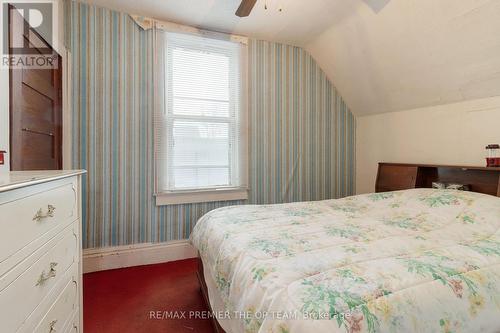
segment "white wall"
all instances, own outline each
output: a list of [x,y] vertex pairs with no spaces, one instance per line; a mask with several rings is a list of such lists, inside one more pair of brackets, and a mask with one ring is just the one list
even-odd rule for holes
[[[9,151],[9,88],[9,73],[8,69],[4,69],[0,68],[0,150]],[[0,173],[4,173],[10,170],[9,165],[9,155],[6,155],[6,165],[0,165]],[[0,33],[4,34],[3,27],[3,12],[0,18]],[[2,47],[4,46],[0,45],[0,52],[3,52]]]
[[485,165],[485,145],[492,143],[500,143],[500,96],[496,97],[451,104],[376,115],[357,117],[357,193],[373,192],[374,188],[378,162],[430,163],[435,164],[474,165],[481,166]]
[[[9,151],[9,88],[8,90],[9,82],[9,73],[7,69],[0,69],[0,150]],[[6,155],[6,165],[0,165],[0,173],[10,170],[9,163],[9,155]]]

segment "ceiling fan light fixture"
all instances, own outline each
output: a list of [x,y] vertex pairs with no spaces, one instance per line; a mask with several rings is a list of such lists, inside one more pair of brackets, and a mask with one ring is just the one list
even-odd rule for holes
[[[242,0],[240,5],[237,10],[235,14],[239,17],[245,17],[249,16],[257,1],[258,0]],[[268,4],[268,0],[264,0],[264,9],[267,10],[270,8],[273,8],[273,10],[276,10],[281,13],[283,10],[282,1],[280,0],[276,1],[277,5],[273,6],[269,6]]]
[[[283,12],[283,6],[281,1],[275,1],[277,2],[277,6],[278,7],[274,6],[278,12]],[[271,7],[268,6],[268,1],[265,1],[264,4],[264,9],[267,10]]]

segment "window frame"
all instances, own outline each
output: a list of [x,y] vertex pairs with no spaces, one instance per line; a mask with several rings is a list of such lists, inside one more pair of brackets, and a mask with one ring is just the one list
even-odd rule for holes
[[[173,159],[167,157],[172,153],[171,146],[167,144],[161,149],[166,149],[165,167],[156,167],[156,177],[157,181],[155,195],[157,206],[164,205],[218,201],[247,200],[248,194],[247,181],[248,177],[247,158],[248,151],[247,142],[247,98],[246,94],[247,84],[247,51],[246,44],[240,43],[239,60],[230,64],[230,71],[239,70],[239,93],[230,92],[230,96],[239,96],[239,105],[230,105],[235,103],[234,97],[229,99],[229,117],[185,115],[173,114],[173,97],[169,98],[173,93],[171,85],[173,72],[170,67],[172,62],[171,55],[173,48],[165,47],[164,54],[164,88],[165,98],[163,99],[165,108],[163,119],[167,133],[159,134],[167,136],[167,141],[172,140],[174,121],[178,120],[197,121],[207,123],[227,123],[229,134],[229,138],[230,149],[228,153],[229,185],[206,187],[170,189],[174,175],[170,170],[174,168],[172,164]],[[204,52],[202,46],[176,43],[176,46]],[[231,50],[220,48],[221,54],[229,55],[231,59],[235,59]],[[210,45],[211,50],[217,49]],[[159,175],[162,171],[167,174]],[[205,38],[210,38],[206,36],[199,36]]]

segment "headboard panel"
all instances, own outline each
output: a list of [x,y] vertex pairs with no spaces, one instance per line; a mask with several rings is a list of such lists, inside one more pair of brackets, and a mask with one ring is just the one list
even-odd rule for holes
[[432,182],[457,183],[469,185],[471,191],[500,197],[500,168],[494,168],[463,166],[436,165],[418,164],[385,163],[379,163],[379,167],[376,184],[376,191],[379,192],[408,189],[413,188],[432,188]]

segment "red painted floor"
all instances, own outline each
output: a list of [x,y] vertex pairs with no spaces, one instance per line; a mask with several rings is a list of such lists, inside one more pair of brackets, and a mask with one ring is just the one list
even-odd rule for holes
[[[188,332],[193,333],[200,332],[213,332],[210,320],[196,319],[189,319],[189,311],[208,311],[199,290],[199,286],[196,276],[197,263],[195,259],[190,259],[168,263],[128,268],[85,274],[83,279],[84,291],[84,329],[85,333],[142,332],[152,333],[157,332]],[[176,315],[168,313],[171,311],[177,311],[178,318],[167,318]],[[160,310],[160,316],[152,313]],[[182,318],[182,310],[187,318]]]

